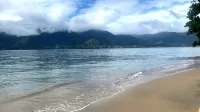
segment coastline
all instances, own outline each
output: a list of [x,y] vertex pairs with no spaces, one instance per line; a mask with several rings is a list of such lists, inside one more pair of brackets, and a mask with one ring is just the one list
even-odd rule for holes
[[[183,74],[187,72],[192,69],[197,68],[193,66],[191,67],[186,68],[188,69],[179,69],[169,72],[169,75],[165,76],[162,72],[160,74],[164,75],[163,77],[158,77],[158,79],[154,79],[146,82],[146,81],[143,82],[136,85],[129,86],[121,89],[123,90],[112,95],[101,98],[89,103],[89,104],[84,105],[79,108],[75,109],[72,111],[71,110],[69,111],[67,105],[69,105],[65,102],[68,101],[64,98],[70,98],[72,97],[68,95],[72,93],[73,93],[70,88],[74,88],[73,85],[63,84],[50,88],[42,92],[37,93],[28,95],[29,96],[20,97],[15,99],[0,103],[0,111],[3,112],[49,112],[53,111],[58,112],[77,112],[77,111],[82,112],[102,112],[100,111],[95,111],[103,109],[105,107],[101,107],[98,105],[102,105],[102,104],[106,106],[111,101],[120,97],[133,89],[136,88],[140,87],[140,85],[144,85],[147,84],[147,85],[152,82],[170,77],[173,77],[173,75]],[[101,108],[101,109],[95,109],[96,107]],[[115,107],[115,106],[116,105],[112,106]],[[62,97],[59,96],[61,95]]]
[[81,111],[82,112],[192,112],[196,112],[199,110],[200,106],[200,70],[198,69],[194,69],[194,70],[178,73],[174,75],[155,80],[133,87],[130,88],[110,98],[101,101],[91,105]]

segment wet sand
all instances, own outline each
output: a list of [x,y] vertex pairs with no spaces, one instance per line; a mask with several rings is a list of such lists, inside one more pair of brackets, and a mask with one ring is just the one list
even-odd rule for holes
[[[93,104],[87,107],[80,112],[197,112],[200,107],[200,69],[195,69],[195,70],[179,73],[175,75],[155,80],[133,87],[128,88],[123,92],[111,97]],[[0,112],[33,112],[34,110],[43,109],[47,105],[55,105],[53,106],[60,109],[55,110],[55,112],[68,112],[65,108],[61,109],[54,104],[54,102],[62,102],[66,98],[70,96],[76,94],[69,89],[75,87],[68,85],[63,85],[60,87],[56,87],[52,89],[41,92],[43,93],[32,94],[28,96],[19,98],[5,102],[0,103]],[[47,108],[44,112],[53,112],[52,108],[49,111]]]
[[[44,112],[42,111],[35,111],[38,110],[43,109],[44,111],[45,112],[54,112],[55,110],[66,110],[65,107],[61,108],[60,104],[55,104],[55,102],[63,103],[64,105],[65,101],[65,98],[69,98],[67,99],[70,100],[69,97],[73,98],[74,93],[75,94],[77,94],[72,91],[71,92],[71,88],[75,88],[73,86],[67,83],[66,84],[62,84],[52,87],[41,92],[39,92],[27,95],[27,96],[17,98],[6,101],[1,102],[0,105],[0,112]],[[52,108],[48,107],[49,105],[53,107]],[[52,111],[47,111],[50,110]],[[61,111],[63,112],[65,111]]]
[[198,112],[200,107],[200,69],[194,69],[196,70],[189,71],[160,79],[154,80],[150,82],[139,85],[137,87],[133,87],[128,89],[123,92],[111,97],[107,99],[91,105],[83,110],[81,111],[84,112]]

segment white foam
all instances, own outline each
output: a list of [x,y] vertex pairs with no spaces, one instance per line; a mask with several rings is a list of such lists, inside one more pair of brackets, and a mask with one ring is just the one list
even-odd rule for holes
[[142,74],[143,74],[143,72],[139,72],[133,75],[128,77],[129,80],[132,80],[138,77]]
[[164,69],[173,68],[175,66],[169,65],[171,66],[167,66],[163,67]]
[[[33,112],[54,112],[63,111],[67,111],[67,109],[69,106],[70,105],[66,105],[58,103],[57,106],[52,109],[51,107],[45,106],[47,107],[42,110],[38,110]],[[90,104],[88,104],[84,106],[79,108],[80,109],[75,109],[76,108],[78,107],[74,107],[74,109],[75,110],[68,111],[71,112],[75,112],[80,111],[84,109],[93,104],[108,98],[118,94],[119,93],[124,91],[124,89],[119,87],[120,89],[121,90],[117,92],[112,94],[112,95],[105,97],[102,98],[89,103]]]

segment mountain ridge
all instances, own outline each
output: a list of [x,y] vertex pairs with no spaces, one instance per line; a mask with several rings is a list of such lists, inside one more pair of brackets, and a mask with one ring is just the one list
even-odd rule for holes
[[188,36],[184,33],[170,32],[163,32],[155,34],[151,34],[137,35],[132,36],[130,35],[115,35],[107,31],[95,30],[88,30],[88,31],[76,33],[77,32],[71,32],[65,31],[50,33],[40,32],[40,35],[20,36],[11,35],[4,33],[0,33],[0,50],[16,50],[20,49],[24,50],[29,49],[66,49],[64,48],[72,49],[79,48],[77,49],[81,49],[106,48],[122,48],[126,47],[130,48],[143,47],[176,47],[187,46],[191,46],[193,41],[197,39],[195,36]]

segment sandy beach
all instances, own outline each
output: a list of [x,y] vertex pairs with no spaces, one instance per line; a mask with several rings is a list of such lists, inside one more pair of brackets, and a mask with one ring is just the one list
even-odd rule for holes
[[[124,91],[116,95],[110,97],[106,99],[93,104],[80,111],[83,112],[198,112],[200,105],[200,69],[195,69],[193,70],[180,73],[170,76],[159,79],[153,80],[149,82],[141,84],[140,85],[128,88]],[[32,112],[36,109],[39,109],[45,107],[45,105],[49,104],[54,101],[58,100],[60,93],[67,90],[70,86],[63,86],[62,88],[50,90],[43,93],[34,94],[30,96],[17,99],[2,103],[0,103],[0,112]],[[65,97],[70,97],[66,91],[65,93]],[[52,110],[47,110],[43,112],[52,112]],[[66,110],[61,111],[54,111],[57,112],[66,112]]]
[[160,79],[154,80],[150,82],[142,84],[136,87],[133,87],[119,94],[112,97],[89,106],[89,107],[85,108],[82,112],[198,112],[200,107],[200,70],[198,69],[194,69],[196,70],[188,71],[183,73],[179,73],[175,75]]

